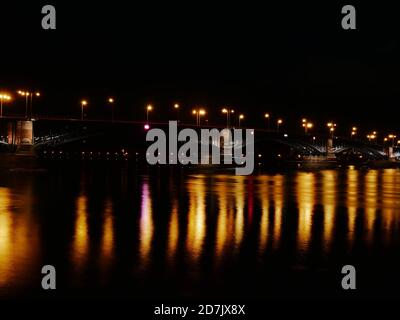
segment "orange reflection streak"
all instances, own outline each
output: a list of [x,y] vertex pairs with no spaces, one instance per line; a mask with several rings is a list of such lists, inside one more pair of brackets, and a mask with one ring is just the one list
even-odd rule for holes
[[225,181],[216,186],[216,192],[218,196],[218,202],[219,208],[217,224],[216,241],[216,257],[220,258],[227,243],[228,229],[229,225],[228,224],[228,206],[227,191]]
[[9,190],[10,189],[2,188],[0,186],[0,286],[4,285],[9,282],[13,271],[11,266],[12,264],[11,257],[12,259],[12,235],[11,231],[12,223],[12,214],[10,211],[11,202],[10,200],[11,196]]
[[323,230],[323,245],[326,251],[330,250],[330,246],[332,241],[334,224],[335,214],[336,187],[337,172],[332,170],[322,171],[322,201],[324,211]]
[[350,168],[347,172],[347,198],[348,220],[348,239],[350,247],[354,243],[355,231],[355,226],[357,214],[358,200],[358,183],[359,175],[358,171]]
[[189,255],[193,262],[197,261],[197,259],[201,256],[202,252],[202,247],[205,235],[206,229],[205,221],[206,217],[205,210],[205,187],[204,176],[200,175],[192,179],[197,179],[188,184],[189,200],[188,232],[187,235],[187,248]]
[[390,237],[393,233],[392,230],[398,222],[398,215],[395,213],[399,211],[399,194],[400,188],[398,187],[398,183],[399,171],[394,169],[386,169],[383,171],[382,178],[382,227],[384,230],[385,243],[389,243]]
[[217,177],[222,180],[215,185],[214,193],[218,195],[218,213],[216,235],[216,246],[215,250],[216,258],[216,262],[220,262],[223,256],[227,253],[232,251],[226,249],[232,244],[232,240],[234,229],[234,214],[231,199],[232,193],[230,186],[230,181],[223,176]]
[[378,170],[370,170],[365,176],[365,191],[364,195],[365,199],[366,225],[366,236],[367,242],[371,243],[372,240],[374,224],[376,219],[378,196],[377,198],[378,186]]
[[151,251],[152,242],[154,229],[153,220],[152,210],[151,195],[148,181],[143,181],[142,190],[142,198],[140,218],[140,224],[139,247],[139,253],[142,265],[147,265],[149,259],[149,255]]
[[104,267],[109,264],[113,257],[114,241],[114,231],[113,208],[112,201],[108,198],[105,205],[104,214],[103,229],[102,233],[101,248],[101,262]]
[[171,214],[169,223],[168,236],[168,252],[167,250],[168,259],[171,265],[172,265],[175,260],[179,237],[179,230],[178,209],[178,204],[177,200],[174,200],[173,202]]
[[0,287],[11,286],[13,287],[18,286],[22,283],[27,284],[32,279],[32,271],[36,266],[40,245],[37,226],[33,218],[31,210],[32,206],[31,191],[30,185],[21,202],[18,195],[15,199],[9,188],[0,187]]
[[87,259],[89,243],[88,224],[87,199],[87,195],[82,195],[77,198],[76,205],[76,214],[74,232],[74,236],[72,246],[72,257],[74,264],[77,268],[81,268],[85,263]]
[[274,209],[275,207],[274,214],[274,218],[273,241],[273,248],[275,249],[279,248],[281,236],[282,220],[282,214],[284,199],[284,189],[283,191],[284,183],[284,175],[276,175],[272,177],[273,185],[273,191]]
[[313,173],[299,172],[297,175],[297,198],[299,210],[298,227],[298,245],[300,250],[304,251],[308,250],[309,243],[311,235],[313,210],[315,202],[314,196],[315,190],[315,177]]
[[234,187],[235,205],[236,213],[234,227],[234,236],[235,250],[239,250],[241,243],[242,243],[245,225],[244,224],[244,208],[245,202],[244,198],[245,194],[244,181],[245,183],[245,177],[241,176],[235,176]]
[[259,180],[259,193],[258,193],[261,204],[261,214],[259,244],[259,254],[263,254],[266,248],[268,240],[269,235],[268,231],[269,227],[269,205],[270,207],[269,198],[268,185],[270,177],[260,177]]

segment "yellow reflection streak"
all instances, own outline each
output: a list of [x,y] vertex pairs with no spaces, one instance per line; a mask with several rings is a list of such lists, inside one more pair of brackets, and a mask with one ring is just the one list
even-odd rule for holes
[[314,198],[315,188],[315,177],[313,173],[299,172],[297,175],[297,197],[299,209],[298,228],[298,245],[300,250],[307,251],[309,244],[311,235],[312,225],[312,219],[315,200]]
[[76,214],[74,232],[74,237],[72,247],[72,257],[74,264],[77,268],[81,268],[85,263],[87,259],[89,242],[88,228],[88,224],[87,201],[87,195],[82,195],[77,198],[76,205]]
[[327,252],[330,248],[331,242],[332,242],[334,223],[335,216],[336,186],[337,172],[332,170],[326,170],[322,172],[322,201],[324,213],[323,228],[323,246]]
[[355,226],[357,214],[358,202],[358,183],[359,175],[358,171],[350,168],[347,172],[347,198],[348,220],[348,238],[350,249],[354,242],[355,234]]
[[392,230],[398,221],[397,214],[399,207],[399,190],[396,181],[399,175],[399,171],[395,169],[386,169],[383,171],[382,178],[382,227],[384,230],[384,234],[385,242],[389,243]]
[[219,259],[222,255],[225,247],[227,243],[228,231],[228,204],[226,184],[225,181],[223,183],[219,183],[216,187],[216,193],[218,196],[218,202],[219,208],[217,224],[216,243],[216,255]]
[[167,250],[168,259],[171,265],[172,265],[175,260],[179,237],[179,230],[178,209],[178,203],[175,199],[173,202],[171,214],[169,223],[168,238],[168,252]]
[[15,196],[9,188],[0,187],[0,287],[10,286],[11,287],[26,285],[28,281],[31,281],[32,273],[32,268],[35,270],[40,247],[40,239],[38,235],[38,229],[31,212],[32,208],[31,185],[29,185],[21,200],[20,195]]
[[114,241],[114,229],[113,210],[113,206],[111,200],[107,199],[105,206],[104,213],[103,230],[102,234],[101,247],[101,258],[103,266],[108,265],[113,257]]
[[205,187],[204,176],[200,176],[192,179],[197,179],[188,184],[189,200],[188,232],[187,233],[187,249],[190,257],[193,262],[196,262],[202,253],[202,247],[205,235],[206,229],[205,221],[206,217],[205,210]]
[[261,219],[260,223],[259,252],[261,255],[265,252],[268,241],[269,233],[268,235],[269,223],[269,208],[270,204],[269,201],[269,194],[268,189],[269,177],[260,177],[259,182],[259,197],[261,204]]
[[366,239],[370,244],[372,240],[374,224],[376,219],[378,196],[377,198],[378,186],[378,170],[370,170],[365,176],[365,191],[364,198],[365,196],[366,228]]
[[13,271],[11,266],[12,264],[11,257],[12,259],[12,233],[11,235],[12,219],[11,221],[12,214],[10,210],[10,194],[9,189],[0,187],[0,285],[6,284],[10,280]]
[[273,248],[275,249],[279,248],[281,236],[282,220],[282,214],[284,199],[284,189],[283,191],[284,183],[284,175],[276,175],[272,177],[273,185],[273,191],[274,209],[275,207],[274,214],[274,218],[273,241]]
[[142,198],[140,218],[140,225],[139,248],[139,253],[142,265],[147,265],[149,259],[149,255],[151,251],[152,242],[154,229],[152,211],[151,195],[148,181],[143,181],[142,188],[142,193],[141,198]]
[[234,234],[235,244],[235,250],[239,250],[241,244],[243,239],[244,229],[244,208],[245,202],[244,198],[245,194],[245,190],[244,185],[245,177],[241,176],[236,176],[235,179],[234,191],[236,212],[235,221],[235,230]]

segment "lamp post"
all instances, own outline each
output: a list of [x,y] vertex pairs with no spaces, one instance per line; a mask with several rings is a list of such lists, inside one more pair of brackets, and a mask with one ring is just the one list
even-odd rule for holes
[[240,129],[241,121],[242,120],[244,119],[244,115],[242,114],[240,114],[238,118],[238,126]]
[[396,137],[396,135],[391,134],[387,136],[389,137],[388,138],[392,140],[392,146],[394,149],[395,144],[394,140]]
[[84,107],[87,106],[88,102],[85,100],[81,100],[81,119],[83,122],[84,118]]
[[149,104],[148,106],[147,104],[146,111],[146,121],[148,124],[149,120],[149,111],[150,113],[153,109],[153,106]]
[[228,109],[224,108],[222,109],[222,113],[226,114],[226,127],[229,128],[229,113]]
[[264,116],[266,120],[267,124],[267,128],[269,132],[270,130],[270,115],[269,113],[265,113]]
[[110,97],[108,100],[109,105],[110,103],[111,109],[111,121],[114,122],[114,102],[115,102],[114,98]]
[[20,95],[25,97],[25,117],[28,118],[28,101],[30,96],[30,110],[31,116],[32,118],[33,110],[33,96],[40,97],[41,94],[39,92],[35,92],[23,91],[19,90],[17,93]]
[[30,116],[33,117],[33,96],[38,97],[40,97],[41,94],[38,92],[34,93],[30,93]]
[[369,142],[371,142],[377,138],[377,132],[375,131],[372,133],[367,135],[367,138]]
[[201,116],[206,114],[205,110],[204,109],[200,109],[199,112],[199,127],[201,123]]
[[174,106],[175,111],[176,110],[177,121],[179,124],[179,107],[180,107],[178,103],[175,103]]
[[308,130],[313,128],[313,123],[307,121],[307,119],[302,119],[302,127],[304,128],[305,134],[306,136],[308,132]]
[[28,118],[28,102],[29,92],[22,91],[18,91],[18,94],[25,97],[25,117]]
[[306,124],[305,129],[305,134],[307,135],[309,129],[310,131],[313,127],[313,123],[310,122]]
[[334,137],[334,133],[336,126],[337,125],[333,122],[328,122],[327,125],[329,132],[331,136],[332,139]]
[[226,114],[227,123],[226,125],[228,129],[230,126],[230,115],[234,113],[235,111],[232,109],[227,108],[223,108],[222,111],[222,113]]
[[354,136],[355,137],[357,133],[358,128],[356,127],[352,127],[351,134],[351,138],[352,140]]
[[196,125],[200,126],[201,120],[201,116],[206,114],[206,111],[203,109],[194,109],[192,112],[192,114],[196,116]]
[[0,111],[0,116],[2,119],[3,115],[3,102],[5,101],[9,101],[11,100],[11,96],[7,95],[9,94],[0,93],[0,106],[1,104]]
[[278,119],[277,122],[277,131],[278,133],[281,125],[282,125],[283,121],[282,119]]

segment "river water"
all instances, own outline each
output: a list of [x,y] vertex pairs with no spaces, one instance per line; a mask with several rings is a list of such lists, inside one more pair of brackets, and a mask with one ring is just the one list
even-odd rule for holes
[[[400,279],[400,169],[358,170],[353,168],[310,172],[302,171],[273,172],[244,177],[218,173],[169,170],[138,171],[130,168],[89,166],[81,167],[52,168],[46,173],[1,172],[0,177],[0,299],[35,298],[77,299],[116,298],[137,300],[166,299],[240,299],[253,300],[274,299],[395,297]],[[40,289],[42,265],[55,265],[57,272],[57,290],[51,294]],[[341,286],[341,268],[349,263],[357,269],[357,291],[344,291]]]

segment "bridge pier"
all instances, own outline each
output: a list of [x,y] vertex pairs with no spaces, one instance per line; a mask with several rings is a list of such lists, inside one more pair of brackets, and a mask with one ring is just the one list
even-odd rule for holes
[[12,148],[14,150],[18,153],[33,154],[34,135],[33,126],[33,122],[30,120],[14,120],[8,122],[6,127],[7,131],[6,141]]
[[388,147],[387,152],[386,152],[390,160],[395,160],[394,149],[393,147]]
[[336,159],[336,157],[333,151],[333,138],[328,138],[327,143],[326,152],[327,150],[327,159],[330,160]]

